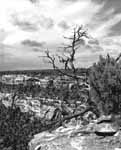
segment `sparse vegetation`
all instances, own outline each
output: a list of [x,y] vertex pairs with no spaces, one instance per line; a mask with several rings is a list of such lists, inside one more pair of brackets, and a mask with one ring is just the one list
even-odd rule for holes
[[113,113],[118,114],[120,114],[121,112],[121,75],[121,66],[120,61],[116,61],[116,59],[115,59],[109,55],[107,55],[107,57],[100,56],[100,58],[97,64],[94,64],[91,69],[89,79],[90,77],[90,82],[91,90],[90,92],[92,100],[93,100],[98,108],[101,114],[105,114],[108,115]]

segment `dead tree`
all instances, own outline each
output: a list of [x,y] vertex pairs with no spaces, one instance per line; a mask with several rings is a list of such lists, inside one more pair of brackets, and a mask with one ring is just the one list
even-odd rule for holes
[[[78,88],[79,86],[79,82],[80,76],[78,74],[78,69],[75,64],[76,58],[77,50],[81,50],[80,46],[85,42],[84,40],[89,37],[86,30],[84,30],[83,26],[81,26],[73,29],[73,32],[71,36],[69,37],[64,37],[64,39],[68,40],[68,43],[70,44],[65,44],[61,47],[60,52],[58,55],[52,55],[50,51],[48,50],[45,51],[45,56],[44,56],[48,61],[48,63],[52,65],[53,69],[60,73],[62,75],[68,76],[68,77],[72,78],[72,80],[76,81],[77,85]],[[74,118],[84,114],[85,113],[91,109],[89,108],[88,107],[85,111],[78,114],[75,114],[71,115],[59,120],[55,120],[53,121],[49,124],[46,126],[51,127],[53,124],[58,127],[59,126],[66,120],[71,120],[69,119]],[[58,66],[62,66],[62,68],[60,67]],[[58,61],[59,63],[59,64],[57,63]]]
[[[84,38],[89,38],[87,34],[86,30],[83,29],[83,26],[78,27],[74,28],[72,36],[68,37],[63,37],[68,40],[70,44],[66,44],[66,46],[64,43],[64,46],[60,47],[62,51],[61,50],[62,54],[58,55],[51,55],[50,51],[48,50],[45,51],[45,57],[49,60],[48,63],[50,63],[52,65],[53,69],[57,70],[60,74],[65,75],[72,78],[76,81],[78,82],[79,77],[80,78],[77,73],[78,72],[78,68],[76,68],[75,63],[75,57],[77,50],[79,50],[81,44],[84,43]],[[60,65],[64,67],[63,68],[57,67],[59,66],[55,63],[58,61]]]

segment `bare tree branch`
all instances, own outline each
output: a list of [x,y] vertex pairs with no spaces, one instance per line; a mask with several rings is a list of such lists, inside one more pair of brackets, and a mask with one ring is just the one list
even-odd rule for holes
[[121,52],[117,58],[116,57],[116,62],[120,60],[119,59],[121,58]]
[[[82,28],[84,27],[82,26],[78,27],[77,29],[77,27],[73,29],[73,35],[70,37],[64,37],[64,38],[69,40],[70,42],[70,44],[67,44],[62,47],[60,47],[63,51],[63,55],[55,55],[57,56],[56,58],[53,54],[52,56],[49,51],[45,51],[46,57],[48,58],[49,62],[53,67],[55,69],[63,75],[65,75],[71,77],[76,80],[78,80],[77,71],[78,70],[75,66],[75,55],[77,51],[78,50],[82,40],[84,40],[84,38],[89,38],[86,31]],[[58,62],[64,66],[64,69],[63,70],[58,67],[58,65],[56,65],[57,60],[60,61]],[[71,70],[71,74],[66,71]]]

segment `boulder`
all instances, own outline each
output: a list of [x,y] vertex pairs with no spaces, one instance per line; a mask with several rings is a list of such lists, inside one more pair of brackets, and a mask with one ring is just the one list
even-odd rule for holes
[[102,116],[102,117],[98,119],[100,120],[98,120],[96,125],[95,128],[95,133],[100,136],[111,136],[115,134],[118,130],[117,126],[114,126],[114,123],[112,121],[111,116]]

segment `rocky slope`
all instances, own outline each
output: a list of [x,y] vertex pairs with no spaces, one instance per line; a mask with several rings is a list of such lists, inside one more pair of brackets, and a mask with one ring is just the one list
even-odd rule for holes
[[70,126],[70,124],[67,128],[61,127],[50,133],[48,132],[43,132],[36,135],[34,137],[30,142],[29,145],[29,150],[120,150],[121,148],[121,134],[119,130],[114,136],[108,136],[104,137],[98,136],[93,132],[92,132],[94,129],[94,123],[92,123],[86,126],[85,127],[85,128],[78,125],[76,126]]

